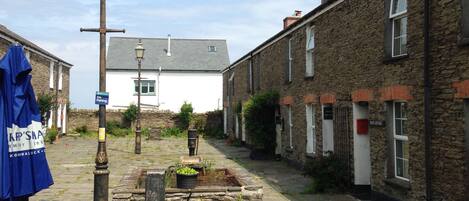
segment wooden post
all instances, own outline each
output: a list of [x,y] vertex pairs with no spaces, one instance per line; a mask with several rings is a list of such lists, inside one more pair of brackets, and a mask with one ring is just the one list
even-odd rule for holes
[[162,170],[149,170],[147,173],[145,183],[145,201],[164,201],[165,199],[165,170],[161,169]]

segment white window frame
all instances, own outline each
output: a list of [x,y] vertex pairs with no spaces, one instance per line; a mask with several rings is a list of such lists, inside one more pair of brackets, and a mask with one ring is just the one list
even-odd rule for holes
[[54,81],[54,62],[52,61],[50,61],[49,72],[49,85],[50,89],[53,89],[55,84]]
[[57,128],[61,128],[62,126],[62,105],[60,104],[58,104],[58,107],[56,113],[57,111],[57,122],[56,120],[57,124]]
[[25,50],[25,56],[27,60],[27,61],[31,63],[30,56],[31,58],[31,52],[29,50]]
[[63,68],[62,64],[59,64],[58,67],[58,89],[61,90],[62,90],[63,86]]
[[[409,143],[408,138],[408,136],[404,135],[397,135],[396,132],[396,120],[407,121],[408,117],[404,117],[396,118],[396,104],[403,104],[401,103],[407,104],[406,102],[400,101],[396,101],[391,104],[393,104],[392,109],[393,107],[393,145],[394,151],[393,155],[394,165],[394,174],[396,178],[401,179],[409,182],[409,178],[402,177],[397,175],[397,168],[398,170],[397,163],[397,151],[396,142],[397,140],[402,141]],[[409,165],[410,167],[409,159],[401,158],[404,162],[406,159],[408,164],[407,168],[408,168],[407,172],[409,172]],[[403,111],[401,107],[401,114],[402,112]],[[401,123],[401,130],[402,128],[403,127]],[[408,143],[409,149],[410,147]],[[404,148],[403,151],[404,153]]]
[[[315,45],[315,26],[308,26],[306,30],[306,66],[305,73],[306,77],[310,77],[314,76],[315,60],[315,55],[314,55],[316,43]],[[312,42],[312,46],[310,49],[310,42]],[[309,39],[312,38],[312,40]]]
[[292,135],[293,137],[292,133],[293,127],[292,115],[293,117],[292,112],[292,106],[290,105],[287,106],[288,119],[289,135],[289,143],[290,149],[293,149],[293,140]]
[[[394,48],[395,50],[395,39],[400,38],[400,39],[405,38],[406,40],[406,44],[404,45],[407,45],[407,33],[408,31],[406,26],[406,33],[405,35],[401,35],[397,37],[395,37],[395,21],[400,20],[404,19],[402,18],[407,18],[407,5],[405,10],[398,13],[393,13],[393,5],[396,0],[391,0],[390,11],[390,13],[389,18],[391,19],[392,27],[392,31],[391,40],[392,46],[391,53],[392,57],[396,57],[403,56],[407,55],[407,47],[405,53],[402,53],[402,49],[400,53],[401,54],[395,55]],[[407,3],[407,1],[408,0],[406,0],[406,5]]]
[[292,73],[293,61],[293,57],[292,46],[293,38],[289,38],[288,43],[288,82],[292,82]]
[[[141,95],[152,96],[156,96],[156,81],[154,80],[141,80],[140,89],[140,93]],[[134,90],[134,95],[138,95],[138,91],[135,91],[135,87],[136,88],[138,84],[138,80],[134,80],[134,85],[133,92]],[[145,93],[143,93],[142,89],[144,85],[144,83],[146,83],[148,88],[148,91]],[[152,82],[153,84],[154,91],[152,92],[150,92],[150,87]]]
[[211,45],[209,46],[208,47],[208,52],[217,52],[217,50],[216,46]]
[[[307,104],[306,107],[306,111],[307,133],[307,137],[306,150],[307,154],[316,154],[316,116],[316,112],[315,108],[313,104]],[[310,137],[312,141],[311,146],[309,149],[310,142],[309,141]],[[312,148],[312,152],[307,151]],[[311,135],[311,137],[308,136]]]

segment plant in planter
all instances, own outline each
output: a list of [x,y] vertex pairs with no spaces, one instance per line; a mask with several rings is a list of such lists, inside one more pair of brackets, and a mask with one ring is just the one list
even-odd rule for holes
[[190,189],[192,189],[196,187],[197,181],[197,177],[199,173],[194,169],[189,167],[181,167],[176,170],[176,174],[177,188]]

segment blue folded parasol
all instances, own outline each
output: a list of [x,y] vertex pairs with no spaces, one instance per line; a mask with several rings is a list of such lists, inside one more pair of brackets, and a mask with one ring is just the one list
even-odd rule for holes
[[25,56],[21,46],[11,46],[4,57],[0,61],[0,118],[0,131],[1,137],[0,144],[1,158],[0,162],[1,180],[0,178],[1,195],[0,199],[9,200],[13,200],[18,197],[31,196],[43,189],[47,188],[54,183],[46,160],[44,138],[45,134],[45,130],[41,123],[41,117],[31,82],[31,66]]

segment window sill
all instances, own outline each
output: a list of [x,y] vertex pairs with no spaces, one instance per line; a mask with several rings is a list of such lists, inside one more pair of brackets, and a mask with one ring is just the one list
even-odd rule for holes
[[313,80],[314,76],[315,75],[305,75],[304,80]]
[[403,179],[393,178],[389,178],[384,180],[385,183],[391,186],[399,188],[406,190],[410,190],[411,189],[409,181],[401,180]]
[[388,64],[396,62],[409,58],[409,57],[408,53],[407,55],[405,55],[394,57],[386,57],[383,62],[384,64]]
[[[140,94],[140,96],[156,96],[156,93],[152,93],[150,94]],[[133,96],[138,96],[138,94],[134,93]]]

